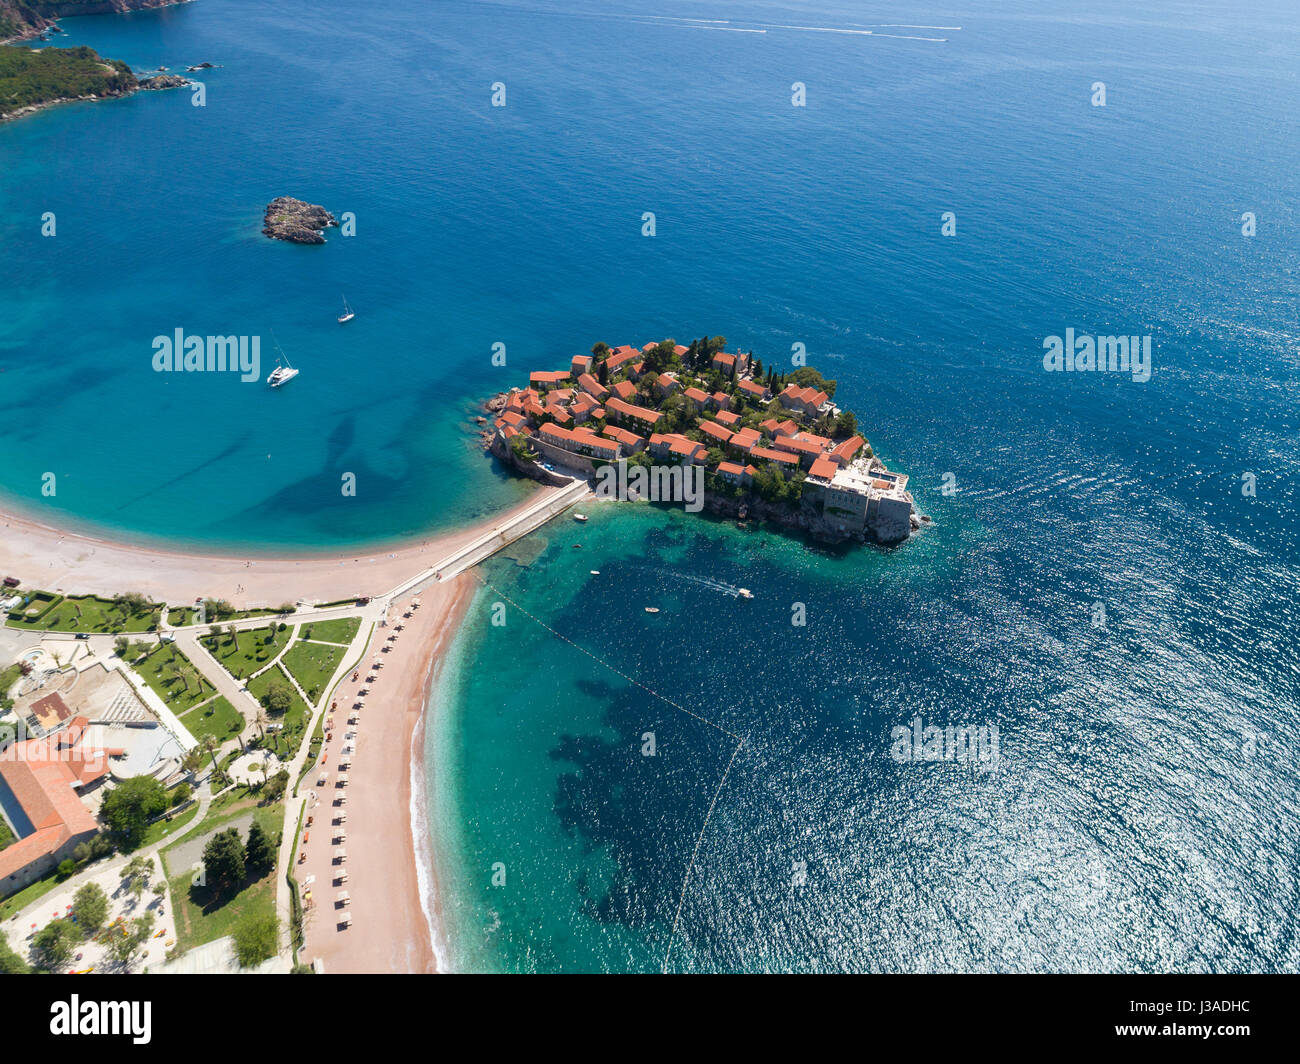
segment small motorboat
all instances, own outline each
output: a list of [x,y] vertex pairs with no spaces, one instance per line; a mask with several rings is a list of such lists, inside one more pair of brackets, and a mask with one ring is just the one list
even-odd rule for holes
[[753,599],[753,593],[748,589],[742,587],[738,589],[738,595],[743,598],[749,599]]
[[656,607],[645,607],[645,612],[651,614],[658,614],[660,611],[660,609]]
[[596,576],[601,575],[599,570],[590,570],[590,575]]
[[582,513],[574,513],[574,520],[581,523],[584,523],[588,521],[588,517]]

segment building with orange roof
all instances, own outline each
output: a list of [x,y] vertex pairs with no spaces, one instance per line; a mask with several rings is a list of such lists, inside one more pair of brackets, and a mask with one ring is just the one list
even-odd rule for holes
[[831,441],[816,442],[821,438],[816,437],[808,438],[805,434],[800,433],[790,436],[778,435],[773,444],[774,448],[791,452],[796,455],[803,466],[807,468],[818,458],[822,457],[825,452],[824,444]]
[[617,426],[610,425],[605,428],[603,434],[618,443],[626,455],[636,453],[646,448],[647,442],[644,438]]
[[547,388],[556,386],[569,379],[569,373],[565,371],[535,371],[530,374],[530,385],[539,388]]
[[697,412],[703,412],[709,401],[709,395],[701,389],[693,386],[685,389],[684,394],[687,399],[692,403]]
[[754,399],[765,402],[771,399],[770,391],[761,383],[746,379],[736,381],[736,388],[747,395]]
[[660,398],[664,398],[674,393],[679,390],[681,386],[675,375],[666,372],[658,375],[655,382],[655,389],[656,393]]
[[80,792],[103,779],[109,772],[109,757],[121,756],[124,751],[85,748],[80,741],[89,723],[85,717],[75,717],[66,728],[53,735],[12,744],[0,754],[0,808],[13,825],[19,840],[0,851],[0,892],[9,893],[40,878],[70,856],[75,847],[98,833],[97,821],[82,801]]
[[636,395],[636,387],[632,382],[624,380],[613,385],[612,390],[613,394],[625,402],[632,400]]
[[804,388],[790,382],[777,397],[784,407],[795,409],[809,416],[815,416],[820,413],[823,406],[829,402],[829,396],[825,392],[810,387]]
[[574,357],[571,361],[570,376],[576,379],[591,370],[594,360],[593,355],[579,355]]
[[730,407],[731,397],[726,393],[718,390],[708,397],[710,406],[716,410],[726,410]]
[[754,447],[749,450],[749,458],[769,461],[773,463],[784,472],[798,467],[800,462],[795,456],[787,452],[758,447]]
[[725,444],[731,440],[733,433],[724,427],[711,421],[705,420],[701,420],[698,424],[698,428],[706,435],[719,442]]
[[832,480],[839,467],[835,462],[826,457],[819,457],[811,463],[808,476],[828,481]]
[[570,430],[558,425],[545,425],[539,431],[539,437],[543,442],[569,452],[587,457],[609,460],[616,460],[619,455],[619,446],[617,442],[596,435],[588,430],[579,428]]
[[642,356],[640,349],[627,345],[621,345],[612,349],[605,362],[608,372],[612,374]]
[[740,415],[727,410],[719,410],[715,416],[715,420],[719,423],[734,430],[734,426],[740,423],[741,419]]
[[702,463],[708,454],[703,444],[689,439],[679,434],[652,434],[650,438],[650,452],[658,457],[675,457],[683,461],[694,463]]
[[748,452],[760,442],[760,434],[756,429],[746,427],[733,434],[729,442],[729,446]]
[[728,377],[734,376],[736,369],[737,361],[736,356],[725,352],[718,352],[712,356],[710,363],[710,367]]
[[831,459],[840,465],[846,465],[852,461],[859,451],[865,444],[865,440],[860,436],[853,436],[834,447],[829,455]]
[[608,418],[617,422],[630,421],[648,427],[652,427],[659,421],[662,416],[661,412],[642,407],[633,405],[612,396],[605,404]]
[[580,389],[598,400],[602,401],[610,392],[594,377],[588,373],[583,373],[578,378],[578,385]]
[[720,462],[717,468],[718,475],[726,482],[737,485],[742,485],[750,479],[751,474],[747,472],[745,467],[733,462]]

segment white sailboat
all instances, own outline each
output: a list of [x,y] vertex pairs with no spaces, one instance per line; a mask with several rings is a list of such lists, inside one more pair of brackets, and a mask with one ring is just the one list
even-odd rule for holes
[[291,366],[274,336],[273,331],[273,340],[278,353],[277,364],[268,377],[267,382],[270,387],[275,388],[284,384],[300,373],[297,369]]
[[350,321],[356,316],[349,304],[344,296],[343,301],[344,312],[336,318],[340,324],[345,323]]

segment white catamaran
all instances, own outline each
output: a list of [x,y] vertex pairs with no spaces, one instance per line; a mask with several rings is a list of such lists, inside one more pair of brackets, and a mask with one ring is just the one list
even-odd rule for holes
[[270,387],[275,388],[284,384],[300,373],[297,369],[291,366],[275,338],[273,332],[273,338],[278,355],[277,364],[268,377],[267,382]]
[[337,319],[340,324],[351,321],[355,316],[354,312],[347,302],[344,296],[343,303],[344,311]]

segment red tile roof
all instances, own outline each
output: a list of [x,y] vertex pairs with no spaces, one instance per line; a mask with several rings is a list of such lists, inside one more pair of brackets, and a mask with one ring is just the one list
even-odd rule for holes
[[725,443],[731,440],[733,433],[722,426],[710,421],[703,420],[699,422],[699,429],[706,434]]
[[612,391],[621,399],[625,401],[631,400],[636,394],[636,387],[629,381],[620,381],[613,386]]
[[736,383],[736,387],[750,394],[761,397],[767,394],[767,389],[762,385],[749,380],[741,380]]
[[863,446],[866,441],[860,436],[853,436],[836,446],[831,453],[831,457],[846,465]]
[[812,464],[809,471],[811,476],[829,480],[833,478],[838,470],[838,466],[834,462],[827,458],[818,458]]
[[582,373],[578,378],[579,387],[591,395],[599,399],[603,399],[608,393],[608,389],[601,385],[597,379],[588,373]]
[[757,458],[777,462],[784,465],[797,464],[799,460],[794,456],[786,452],[757,447],[753,447],[749,453],[751,458]]
[[610,398],[606,403],[606,409],[622,417],[630,418],[654,426],[662,416],[660,412],[629,404],[617,398]]

